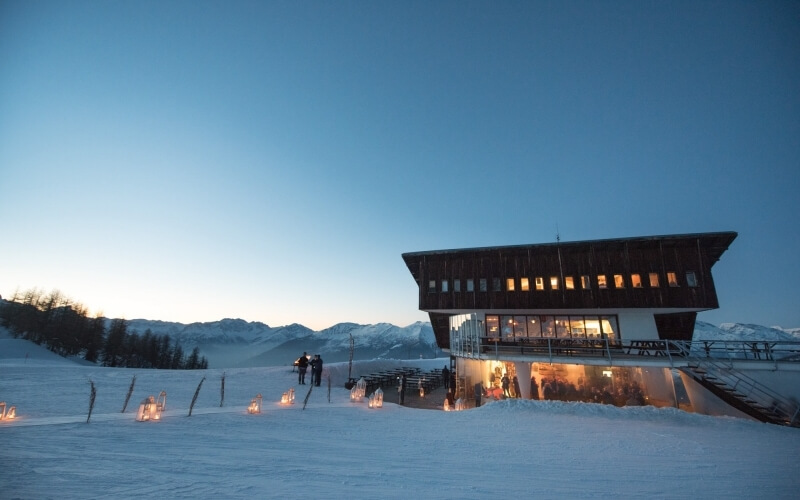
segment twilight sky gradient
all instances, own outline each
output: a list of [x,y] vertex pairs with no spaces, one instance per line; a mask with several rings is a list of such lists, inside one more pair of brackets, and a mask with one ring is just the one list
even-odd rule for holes
[[4,0],[0,2],[0,295],[30,288],[56,289],[106,316],[188,322],[238,317],[275,326],[298,322],[318,330],[340,322],[408,324],[428,317],[417,310],[417,288],[400,255],[407,251],[553,242],[558,228],[563,241],[731,230],[740,235],[713,270],[722,309],[700,314],[699,319],[800,327],[800,3],[791,1],[453,2],[40,1]]

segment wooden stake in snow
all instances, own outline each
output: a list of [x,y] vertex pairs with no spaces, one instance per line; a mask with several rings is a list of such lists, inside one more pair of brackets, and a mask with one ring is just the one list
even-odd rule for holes
[[89,423],[95,402],[96,396],[96,389],[95,385],[91,379],[89,379],[90,387],[91,385],[90,399],[89,410],[87,418],[87,423]]
[[304,399],[303,410],[304,410],[306,406],[314,386],[314,384],[310,384],[308,393]]
[[220,407],[223,407],[224,400],[225,384],[225,373],[224,371],[221,377],[221,392]]
[[121,411],[121,414],[125,412],[135,386],[136,375],[134,375],[131,382],[123,407]]
[[205,379],[205,377],[203,377],[200,382],[195,392],[191,402],[188,416],[192,415],[193,406],[194,406],[198,396],[201,388]]

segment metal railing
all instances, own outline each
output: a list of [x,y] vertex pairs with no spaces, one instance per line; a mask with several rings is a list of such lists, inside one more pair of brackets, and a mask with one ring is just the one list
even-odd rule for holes
[[[481,336],[478,350],[480,354],[513,355],[544,357],[551,359],[559,357],[595,357],[607,359],[611,365],[614,358],[626,358],[630,356],[643,356],[666,357],[672,362],[673,358],[705,358],[730,361],[744,360],[782,362],[800,362],[800,342],[772,341],[693,341],[655,340],[625,340],[593,338],[526,338],[504,339]],[[471,349],[463,353],[458,349],[453,349],[453,354],[474,356],[475,352]]]

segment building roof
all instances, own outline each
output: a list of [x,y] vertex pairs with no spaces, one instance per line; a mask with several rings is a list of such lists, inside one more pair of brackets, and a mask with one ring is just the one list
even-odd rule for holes
[[411,264],[431,255],[444,257],[467,253],[491,253],[499,251],[512,253],[561,248],[571,248],[575,249],[596,247],[611,248],[622,246],[629,248],[642,248],[680,246],[685,246],[690,241],[696,241],[704,250],[709,259],[711,264],[715,263],[728,248],[739,233],[731,231],[721,232],[699,233],[634,237],[566,242],[562,241],[558,242],[516,245],[452,249],[402,253],[402,256],[414,278],[418,280],[417,271],[418,267]]

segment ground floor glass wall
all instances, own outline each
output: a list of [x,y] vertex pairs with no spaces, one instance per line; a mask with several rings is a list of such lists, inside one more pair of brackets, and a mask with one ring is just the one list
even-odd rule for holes
[[474,406],[476,392],[480,391],[482,402],[512,398],[559,401],[574,401],[607,404],[618,406],[637,406],[650,405],[660,407],[679,407],[686,409],[688,403],[681,381],[670,368],[599,366],[521,362],[497,360],[477,360],[458,358],[456,363],[459,380],[459,396]]

